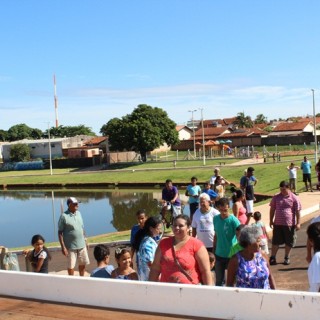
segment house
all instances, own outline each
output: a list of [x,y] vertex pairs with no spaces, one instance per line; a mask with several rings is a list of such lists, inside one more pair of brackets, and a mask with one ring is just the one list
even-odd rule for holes
[[303,143],[309,144],[314,141],[314,129],[313,122],[310,118],[305,118],[295,122],[283,122],[277,125],[268,135],[267,139],[263,139],[262,144],[269,145],[275,145],[275,144],[279,145],[300,144],[305,144]]
[[81,135],[73,137],[58,138],[44,139],[34,140],[24,139],[19,141],[9,142],[4,142],[2,145],[2,153],[3,161],[6,162],[10,161],[10,154],[11,146],[18,143],[22,144],[26,144],[29,146],[31,158],[34,159],[40,158],[45,159],[49,159],[49,142],[51,147],[51,158],[59,158],[67,155],[69,148],[74,148],[83,146],[83,141],[92,138],[89,136]]
[[178,125],[177,124],[176,129],[179,135],[179,139],[180,141],[187,140],[191,138],[193,133],[193,130],[187,126],[183,125]]

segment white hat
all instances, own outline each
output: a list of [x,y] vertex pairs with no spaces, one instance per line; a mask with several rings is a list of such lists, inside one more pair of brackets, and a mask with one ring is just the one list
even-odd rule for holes
[[70,206],[68,205],[72,203],[73,204],[78,204],[79,202],[75,197],[71,197],[67,199],[67,205]]

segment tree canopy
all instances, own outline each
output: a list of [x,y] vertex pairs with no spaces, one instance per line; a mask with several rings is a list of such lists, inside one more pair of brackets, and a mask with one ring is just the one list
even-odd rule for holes
[[254,122],[256,124],[266,124],[267,122],[267,117],[266,117],[262,114],[258,114],[255,119]]
[[[96,135],[92,130],[90,127],[86,127],[85,125],[81,124],[77,126],[65,126],[61,125],[57,127],[51,127],[50,130],[50,135],[56,137],[62,137],[60,138],[67,137],[73,137],[79,135],[83,135],[94,136]],[[48,136],[48,130],[47,129],[43,135]]]
[[141,104],[134,109],[132,113],[124,116],[121,119],[117,118],[113,118],[100,128],[100,133],[109,137],[110,145],[110,150],[114,151],[119,150],[135,151],[140,153],[143,161],[146,161],[146,156],[147,152],[151,151],[166,143],[170,146],[179,142],[178,133],[176,130],[176,123],[169,118],[167,114],[163,109],[156,107],[152,107],[145,104]]
[[32,138],[32,136],[33,130],[37,130],[32,128],[31,128],[25,124],[18,124],[9,128],[8,132],[7,133],[7,137],[9,141],[15,141]]
[[250,116],[245,116],[244,112],[239,112],[241,113],[238,113],[236,118],[236,122],[240,129],[241,128],[252,128],[253,126],[253,122]]

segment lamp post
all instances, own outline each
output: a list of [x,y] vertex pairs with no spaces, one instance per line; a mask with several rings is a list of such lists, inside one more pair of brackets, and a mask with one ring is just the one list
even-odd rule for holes
[[196,157],[196,152],[195,141],[195,137],[194,122],[194,112],[198,111],[197,110],[198,109],[193,110],[189,110],[187,111],[192,113],[192,122],[193,138],[193,143],[194,157]]
[[205,147],[204,132],[204,127],[203,120],[204,122],[203,115],[203,108],[199,108],[199,109],[201,112],[201,116],[202,132],[202,136],[203,152],[203,163],[204,167],[206,165],[205,154]]
[[48,123],[48,139],[49,155],[50,171],[50,175],[53,175],[52,166],[52,160],[51,145],[50,131],[49,122]]
[[316,120],[315,108],[315,104],[314,89],[311,89],[312,93],[313,101],[313,111],[314,127],[314,135],[315,151],[315,161],[317,164],[318,160],[318,154],[317,137]]

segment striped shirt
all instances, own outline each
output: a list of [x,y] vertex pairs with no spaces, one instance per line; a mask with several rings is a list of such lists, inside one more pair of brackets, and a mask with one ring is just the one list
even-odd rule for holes
[[288,195],[284,195],[281,193],[276,194],[272,199],[270,203],[270,207],[275,210],[275,216],[274,225],[291,226],[296,225],[296,213],[301,210],[301,204],[299,198],[290,191]]

